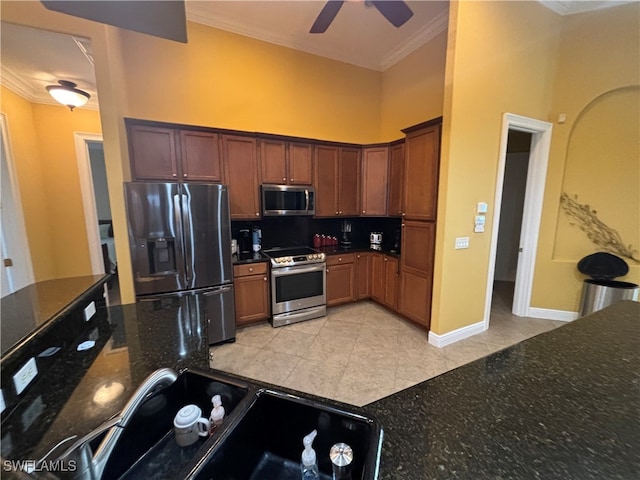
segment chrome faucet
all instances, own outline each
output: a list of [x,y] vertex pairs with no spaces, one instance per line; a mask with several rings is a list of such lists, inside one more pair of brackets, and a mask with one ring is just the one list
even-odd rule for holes
[[[173,369],[164,368],[155,371],[144,380],[118,415],[112,418],[77,440],[57,458],[65,466],[57,474],[62,478],[68,479],[99,480],[102,476],[105,467],[124,429],[138,409],[147,399],[160,390],[172,384],[177,378],[177,373]],[[91,449],[90,442],[107,431],[107,434],[94,453]],[[74,436],[66,440],[74,440]],[[46,457],[39,461],[44,461]]]

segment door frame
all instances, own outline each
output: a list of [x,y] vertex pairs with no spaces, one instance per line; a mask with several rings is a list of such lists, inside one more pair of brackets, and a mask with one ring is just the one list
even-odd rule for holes
[[92,270],[93,274],[99,275],[105,273],[104,260],[102,253],[98,223],[97,212],[88,145],[87,142],[91,141],[96,142],[103,142],[103,136],[99,134],[74,132],[74,139],[83,205],[87,238],[90,256]]
[[[14,285],[13,274],[9,279],[10,283],[9,290],[15,291],[26,286],[33,284],[35,281],[34,271],[24,217],[24,212],[22,204],[20,190],[14,163],[14,159],[9,131],[8,119],[4,113],[0,113],[0,127],[2,138],[3,152],[1,152],[4,157],[11,187],[11,193],[16,224],[12,228],[23,248],[16,252],[12,252],[12,256],[17,252],[21,258],[17,259],[17,265],[22,267],[18,276],[19,289]],[[7,225],[1,225],[4,231]],[[4,233],[2,245],[4,250]],[[2,252],[4,258],[5,251]]]
[[490,249],[490,256],[485,303],[484,328],[488,329],[492,302],[498,236],[507,152],[507,146],[509,131],[514,130],[530,133],[532,136],[527,175],[522,227],[521,226],[518,260],[512,313],[517,316],[530,316],[533,281],[543,201],[553,125],[547,122],[510,113],[504,113],[503,118],[494,204],[495,206]]

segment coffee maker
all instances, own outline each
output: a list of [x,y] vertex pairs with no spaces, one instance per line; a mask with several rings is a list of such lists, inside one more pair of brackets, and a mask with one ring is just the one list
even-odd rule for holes
[[351,221],[347,220],[341,220],[341,237],[340,244],[346,247],[351,246],[352,242],[352,226]]

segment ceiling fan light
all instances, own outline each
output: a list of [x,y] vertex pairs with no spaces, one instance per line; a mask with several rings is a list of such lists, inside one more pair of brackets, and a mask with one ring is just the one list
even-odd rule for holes
[[87,103],[90,97],[88,93],[76,88],[77,85],[73,82],[63,80],[59,80],[57,85],[50,85],[45,88],[54,99],[60,103],[68,107],[73,111],[74,108],[82,106]]

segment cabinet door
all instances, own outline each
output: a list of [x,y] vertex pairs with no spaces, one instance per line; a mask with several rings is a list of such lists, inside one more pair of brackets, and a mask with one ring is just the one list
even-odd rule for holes
[[360,150],[351,148],[340,148],[339,169],[338,212],[340,216],[359,216],[359,202],[360,194],[359,190],[360,182]]
[[417,323],[427,328],[430,326],[431,300],[431,277],[429,276],[415,274],[407,271],[402,271],[400,275],[398,306],[398,312]]
[[354,263],[333,265],[327,267],[326,278],[326,294],[327,306],[330,306],[354,301]]
[[378,302],[382,302],[384,295],[384,280],[385,276],[384,265],[384,256],[379,253],[372,253],[372,274],[371,297]]
[[355,265],[356,273],[356,300],[358,300],[370,297],[371,292],[371,288],[370,288],[372,276],[371,271],[371,261],[372,255],[368,253],[360,253],[356,255]]
[[384,291],[384,296],[382,303],[392,309],[396,309],[397,297],[397,288],[399,273],[399,263],[396,258],[385,256],[384,259],[384,275],[385,279],[384,282],[385,286]]
[[420,274],[432,274],[433,263],[435,232],[435,224],[431,222],[409,221],[404,221],[402,225],[402,245],[401,252],[402,271],[410,271]]
[[186,181],[197,181],[222,182],[222,173],[219,143],[219,135],[215,133],[182,130],[179,132],[181,149],[182,179]]
[[269,289],[268,278],[266,274],[263,275],[254,275],[235,278],[234,283],[235,296],[236,324],[240,325],[251,322],[267,319],[269,316]]
[[364,216],[387,216],[387,189],[388,183],[389,151],[388,147],[382,147],[380,148],[365,148],[362,152],[362,185],[361,210],[360,214]]
[[406,139],[403,203],[403,214],[407,219],[435,220],[437,195],[440,142],[440,125],[434,125],[407,135]]
[[267,140],[260,140],[260,154],[261,176],[261,182],[269,184],[287,184],[286,158],[286,143],[281,141]]
[[225,168],[225,176],[229,189],[229,201],[232,220],[237,219],[255,219],[260,217],[259,208],[259,187],[256,142],[255,138],[239,136],[225,135],[221,138],[223,142],[223,157]]
[[338,211],[337,199],[338,197],[338,187],[337,183],[338,173],[338,147],[318,146],[316,148],[315,175],[316,203],[315,214],[318,217],[338,216]]
[[312,183],[313,164],[312,160],[313,156],[313,146],[308,144],[294,143],[290,143],[288,146],[288,184],[305,185],[311,185]]
[[129,138],[131,172],[133,180],[162,180],[177,181],[179,176],[175,133],[175,129],[135,125],[130,125],[128,130]]
[[389,184],[388,209],[388,216],[400,216],[402,213],[402,191],[404,164],[404,143],[391,146],[390,153]]

